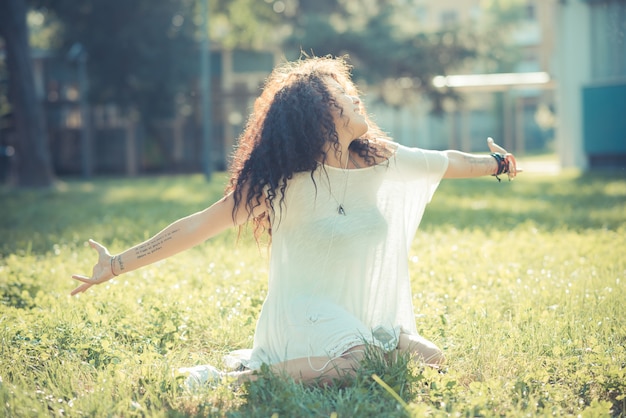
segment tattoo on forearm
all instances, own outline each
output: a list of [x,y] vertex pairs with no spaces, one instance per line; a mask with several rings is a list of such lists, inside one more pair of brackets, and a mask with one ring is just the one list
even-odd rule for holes
[[493,157],[485,158],[481,158],[477,159],[475,156],[464,156],[465,161],[470,170],[471,173],[484,174],[488,175],[494,173],[497,169],[497,167],[494,168],[494,161]]
[[118,266],[120,271],[124,271],[125,270],[124,263],[120,254],[116,257],[118,264]]
[[164,243],[172,239],[173,235],[179,232],[179,228],[174,230],[170,231],[156,237],[152,240],[146,243],[139,246],[135,249],[135,253],[138,260],[146,256],[154,253],[162,249]]

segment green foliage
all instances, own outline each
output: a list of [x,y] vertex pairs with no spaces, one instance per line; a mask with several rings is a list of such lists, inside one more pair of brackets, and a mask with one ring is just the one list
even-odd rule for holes
[[293,28],[292,34],[286,41],[286,46],[294,50],[321,55],[339,55],[348,54],[355,65],[355,75],[375,84],[385,80],[402,78],[411,81],[410,85],[405,86],[400,97],[395,101],[383,95],[382,99],[393,106],[413,100],[423,94],[430,98],[434,113],[441,112],[446,99],[456,101],[460,99],[455,90],[434,88],[431,81],[436,76],[468,71],[489,72],[511,72],[521,56],[521,49],[512,40],[511,34],[523,21],[526,2],[493,0],[482,4],[483,16],[479,19],[444,27],[434,32],[420,26],[416,2],[379,1],[373,2],[356,0],[336,1],[329,0],[322,2],[312,2],[300,5],[291,21]]
[[519,30],[521,24],[525,24],[525,9],[530,6],[527,2],[516,0],[492,0],[484,2],[485,17],[477,30],[477,35],[480,41],[476,44],[477,54],[477,64],[483,72],[515,72],[515,66],[522,57],[523,49],[513,41],[512,35],[515,30]]
[[141,117],[148,120],[173,114],[174,98],[176,94],[188,92],[191,79],[197,73],[196,26],[193,19],[195,0],[180,0],[163,2],[91,0],[82,2],[78,5],[72,1],[32,0],[46,24],[61,26],[54,33],[58,39],[50,42],[58,47],[59,56],[64,57],[71,46],[80,42],[88,55],[87,65],[89,76],[91,102],[99,103],[115,102],[119,105],[137,108]]
[[[201,176],[69,181],[53,191],[0,190],[3,209],[0,230],[0,416],[228,416],[232,417],[321,416],[614,416],[626,414],[626,308],[624,304],[626,273],[626,176],[622,173],[565,173],[555,176],[525,173],[511,183],[498,184],[493,178],[444,181],[428,208],[410,255],[414,303],[419,331],[443,348],[448,362],[441,373],[400,357],[396,364],[372,351],[354,381],[344,382],[344,387],[308,387],[268,375],[235,391],[226,384],[192,396],[182,390],[175,368],[206,363],[222,366],[222,356],[231,350],[250,347],[257,317],[266,292],[267,253],[246,234],[238,239],[236,231],[228,232],[196,248],[149,267],[119,277],[78,297],[70,298],[73,273],[89,273],[96,256],[84,243],[90,236],[116,252],[145,239],[175,219],[207,206],[220,195],[226,176],[216,176],[208,185]],[[379,376],[388,388],[371,377]]]
[[61,42],[60,31],[63,29],[61,23],[55,19],[51,19],[49,14],[45,11],[37,10],[30,10],[27,15],[27,21],[29,29],[29,43],[32,49],[53,50],[60,47],[59,42]]
[[228,49],[242,48],[255,50],[271,47],[283,40],[278,34],[280,27],[282,16],[274,11],[270,1],[242,0],[219,0],[211,3],[215,5],[210,15],[210,24],[209,31],[214,42]]
[[427,95],[431,100],[435,111],[441,111],[443,100],[447,98],[458,99],[454,91],[437,89],[431,83],[432,78],[438,75],[448,74],[476,56],[476,36],[470,31],[457,28],[448,28],[439,32],[429,33],[414,24],[411,9],[413,4],[399,4],[395,2],[380,2],[380,4],[358,5],[354,2],[338,2],[332,7],[300,10],[293,35],[285,43],[293,49],[301,49],[308,53],[319,55],[341,55],[348,54],[355,65],[355,77],[367,79],[370,83],[378,83],[386,79],[406,78],[411,80],[411,88],[404,92],[403,103],[408,100],[407,95],[419,93]]
[[[411,88],[404,95],[415,96],[426,94],[432,101],[434,111],[441,111],[444,99],[459,99],[454,91],[434,88],[431,81],[434,76],[448,74],[471,62],[479,61],[486,71],[510,71],[520,52],[508,42],[510,30],[522,19],[523,4],[516,1],[492,1],[484,5],[487,17],[480,24],[450,27],[431,34],[417,24],[416,7],[412,2],[351,0],[347,1],[329,0],[311,2],[236,0],[209,1],[209,34],[214,44],[226,48],[260,49],[282,47],[287,57],[296,59],[301,50],[317,55],[350,55],[356,67],[355,74],[373,83],[404,77],[413,79]],[[156,2],[145,0],[132,2],[104,0],[83,1],[78,8],[72,0],[29,0],[37,11],[31,14],[36,44],[56,46],[63,57],[69,47],[76,42],[81,42],[89,53],[88,66],[92,100],[99,103],[111,101],[137,108],[141,117],[147,120],[172,114],[175,101],[189,94],[190,82],[197,73],[197,41],[201,35],[200,2],[195,0]]]
[[[177,102],[193,100],[193,84],[199,70],[199,50],[203,19],[199,0],[150,1],[94,0],[82,1],[79,6],[73,0],[29,0],[32,8],[31,17],[32,39],[36,44],[53,48],[61,57],[65,57],[70,47],[76,43],[81,43],[89,55],[87,62],[90,86],[90,100],[95,103],[112,103],[137,109],[140,118],[147,120],[172,116]],[[217,45],[227,48],[261,48],[281,40],[275,38],[275,25],[280,18],[269,3],[250,0],[222,1],[209,1],[209,35]]]

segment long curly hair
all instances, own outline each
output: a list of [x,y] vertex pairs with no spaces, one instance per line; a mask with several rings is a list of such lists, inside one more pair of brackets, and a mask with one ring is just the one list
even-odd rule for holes
[[[256,217],[252,217],[253,209],[265,202],[274,215],[284,202],[284,193],[288,183],[295,173],[310,172],[313,179],[313,172],[328,159],[325,149],[332,150],[339,156],[340,148],[333,112],[343,115],[343,110],[326,83],[331,76],[351,95],[359,93],[351,78],[351,67],[344,58],[322,57],[303,57],[297,61],[287,62],[275,68],[266,81],[262,93],[257,99],[244,131],[239,138],[230,169],[231,174],[226,193],[233,192],[234,199],[233,220],[239,210],[245,210],[254,223],[254,235],[257,240],[266,232],[271,236],[270,213],[266,212]],[[379,159],[388,157],[388,151],[379,139],[390,139],[362,110],[369,127],[365,134],[351,143],[350,150],[355,152],[371,165]]]

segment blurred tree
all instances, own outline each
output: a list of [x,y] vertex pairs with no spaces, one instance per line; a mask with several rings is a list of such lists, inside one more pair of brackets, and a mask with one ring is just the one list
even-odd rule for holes
[[153,163],[159,164],[171,158],[168,144],[170,140],[157,125],[157,120],[174,117],[179,110],[189,109],[188,103],[194,101],[193,80],[198,74],[198,55],[196,37],[198,33],[199,22],[194,21],[196,0],[175,0],[154,2],[150,0],[88,0],[77,2],[70,0],[30,0],[32,8],[44,14],[48,21],[56,22],[57,29],[52,35],[57,37],[49,43],[54,46],[58,56],[63,57],[77,44],[86,55],[86,70],[89,83],[88,101],[93,104],[114,103],[141,125],[147,139],[143,144],[154,153]]
[[[402,101],[409,95],[425,94],[430,97],[435,110],[440,110],[445,98],[456,98],[453,91],[432,88],[432,76],[446,74],[480,53],[476,35],[470,31],[453,28],[434,33],[425,33],[415,23],[411,2],[395,0],[263,0],[211,0],[209,30],[213,45],[229,48],[257,48],[282,45],[290,59],[289,49],[295,54],[304,51],[318,55],[349,55],[355,66],[355,76],[371,82],[399,86]],[[147,128],[149,136],[162,143],[168,139],[161,137],[151,121],[174,114],[178,107],[188,109],[187,103],[193,99],[190,85],[198,70],[197,40],[201,35],[197,0],[170,0],[166,1],[136,0],[129,2],[125,0],[2,0],[2,22],[15,15],[8,13],[11,4],[27,2],[53,24],[39,34],[38,42],[46,43],[64,55],[77,42],[87,51],[91,103],[111,102],[136,110]],[[490,0],[496,16],[512,19],[514,6],[521,0]],[[496,42],[483,52],[496,60],[503,57],[494,54]],[[398,102],[397,94],[387,94],[382,98],[395,106]],[[492,31],[487,33],[488,39],[497,40],[497,18]],[[13,70],[19,79],[30,73]],[[24,43],[20,43],[20,50],[29,46]]]
[[1,0],[0,5],[0,36],[4,39],[9,80],[9,99],[11,107],[15,132],[17,137],[16,144],[16,185],[24,187],[48,187],[53,184],[54,178],[43,114],[42,104],[37,98],[35,89],[33,67],[28,39],[28,31],[26,23],[26,15],[27,7],[24,0]]
[[278,6],[271,1],[247,0],[216,0],[210,2],[212,7],[210,14],[210,35],[213,43],[228,49],[240,48],[245,49],[257,49],[264,48],[270,45],[279,45],[282,40],[281,34],[287,29],[282,24],[282,16],[293,14],[293,9],[284,3]]
[[[90,91],[89,98],[91,103],[114,103],[133,112],[142,124],[154,161],[166,160],[171,157],[168,151],[169,137],[165,137],[156,122],[174,116],[178,110],[188,113],[189,104],[195,100],[194,82],[199,72],[199,40],[202,35],[202,19],[198,0],[170,0],[166,1],[140,0],[86,0],[79,2],[72,0],[30,0],[34,8],[45,13],[48,19],[60,22],[60,30],[55,31],[59,39],[52,42],[62,54],[79,42],[88,54],[87,67]],[[280,18],[268,3],[251,0],[211,0],[210,5],[210,19],[209,31],[214,45],[230,48],[258,48],[273,36],[273,26]]]
[[480,41],[477,45],[479,64],[485,72],[512,72],[521,57],[521,49],[513,44],[512,34],[524,20],[528,4],[527,0],[483,0],[482,5],[485,14],[480,25],[476,28]]
[[[34,7],[52,14],[61,22],[62,28],[58,33],[60,39],[55,43],[66,50],[79,41],[89,53],[89,72],[91,88],[91,100],[96,103],[113,100],[118,103],[137,105],[143,115],[160,117],[172,113],[173,96],[189,87],[189,80],[198,74],[198,41],[201,35],[202,18],[199,11],[198,0],[172,0],[156,2],[152,0],[85,0],[78,3],[73,0],[30,0]],[[230,48],[257,48],[270,42],[275,24],[279,21],[279,17],[266,2],[251,0],[211,0],[209,32],[214,45]]]
[[425,33],[413,23],[411,4],[390,0],[373,1],[363,0],[325,0],[319,3],[302,2],[293,21],[297,28],[286,42],[293,48],[300,48],[307,53],[341,55],[348,54],[355,65],[355,76],[363,78],[372,83],[388,82],[392,80],[403,79],[397,95],[383,95],[382,99],[392,105],[398,105],[401,100],[408,100],[410,95],[423,94],[429,97],[435,112],[441,111],[445,99],[458,99],[456,93],[449,89],[436,89],[431,82],[433,76],[449,74],[450,70],[462,66],[468,59],[476,57],[475,36],[469,32],[454,28],[432,33]]
[[76,43],[80,43],[89,55],[87,63],[90,85],[90,101],[94,103],[114,102],[120,105],[138,108],[141,116],[149,120],[156,117],[171,116],[174,110],[174,96],[183,89],[188,88],[190,78],[197,73],[197,55],[195,39],[197,28],[193,20],[193,10],[196,0],[176,0],[155,2],[150,0],[88,0],[77,2],[70,0],[31,0],[35,8],[47,11],[49,18],[53,15],[61,22],[61,28],[58,32],[59,39],[56,43],[61,51],[66,52]]

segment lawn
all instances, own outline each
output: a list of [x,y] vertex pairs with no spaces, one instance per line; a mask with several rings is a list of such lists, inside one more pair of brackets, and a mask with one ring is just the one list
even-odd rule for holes
[[626,414],[626,174],[622,172],[587,173],[567,172],[559,174],[525,173],[512,183],[490,179],[444,181],[428,209],[415,239],[410,260],[417,330],[443,347],[448,361],[440,373],[405,359],[390,365],[373,356],[350,385],[342,389],[307,387],[269,376],[236,391],[227,384],[191,395],[180,388],[181,378],[172,372],[178,367],[206,363],[222,366],[222,356],[231,350],[250,347],[255,324],[266,290],[267,256],[245,233],[238,239],[234,230],[171,259],[126,275],[71,299],[72,273],[90,273],[96,254],[84,242],[93,237],[115,253],[143,240],[175,219],[205,207],[221,195],[226,177],[219,173],[209,184],[200,176],[156,177],[125,179],[66,180],[50,191],[0,189],[0,343],[0,415],[14,417],[53,416],[136,416],[325,417],[480,416],[617,416]]

